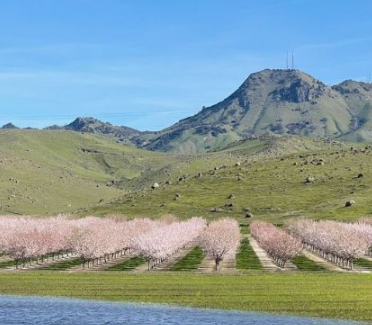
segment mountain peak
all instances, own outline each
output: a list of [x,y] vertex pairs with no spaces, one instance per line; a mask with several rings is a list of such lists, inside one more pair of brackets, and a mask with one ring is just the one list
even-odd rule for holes
[[[259,136],[266,133],[281,134],[296,134],[305,136],[333,138],[350,137],[356,132],[362,132],[360,136],[365,138],[366,132],[366,117],[369,113],[369,106],[372,102],[372,85],[348,81],[338,86],[330,87],[312,76],[300,70],[294,69],[266,69],[251,74],[235,92],[217,104],[202,109],[198,114],[180,121],[171,127],[160,132],[146,143],[146,147],[153,150],[174,151],[183,152],[206,151],[222,144],[226,144],[236,140]],[[352,96],[347,93],[358,94]]]
[[8,123],[4,125],[0,128],[5,129],[18,129],[20,128],[16,126],[12,123]]
[[316,81],[316,79],[310,75],[300,70],[296,69],[266,69],[253,73],[248,76],[247,80],[251,80],[256,78],[269,80],[273,81],[281,78],[294,79],[302,79],[309,82],[310,81]]
[[[78,131],[82,131],[86,130],[90,126],[96,124],[106,124],[92,117],[77,117],[76,119],[69,124],[65,126],[65,129],[69,130]],[[88,129],[87,132],[89,132]]]
[[334,89],[342,93],[343,94],[355,94],[366,93],[370,92],[370,95],[372,95],[372,84],[370,83],[352,80],[353,79],[349,79],[344,81],[339,84],[332,87]]
[[106,136],[115,140],[122,143],[128,144],[132,144],[130,140],[135,136],[136,136],[142,133],[137,130],[128,127],[122,126],[117,126],[112,124],[108,122],[104,122],[92,117],[77,117],[74,121],[62,127],[53,126],[47,129],[54,129],[56,130],[61,129],[79,132],[83,132],[96,134]]

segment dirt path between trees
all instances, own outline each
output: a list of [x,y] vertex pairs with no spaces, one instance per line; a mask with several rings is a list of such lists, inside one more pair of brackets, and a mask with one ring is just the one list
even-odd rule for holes
[[246,235],[246,239],[247,237],[253,250],[259,259],[261,263],[264,270],[269,271],[275,271],[280,270],[280,268],[274,264],[270,257],[267,255],[266,251],[261,248],[258,244],[256,240],[250,235]]
[[331,271],[342,272],[347,272],[347,270],[345,270],[320,257],[305,249],[303,251],[303,255],[314,262],[326,269]]

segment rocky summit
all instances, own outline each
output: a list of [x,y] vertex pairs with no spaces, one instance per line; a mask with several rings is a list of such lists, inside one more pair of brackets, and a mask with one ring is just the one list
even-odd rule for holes
[[187,152],[193,152],[206,151],[220,147],[236,140],[258,136],[266,133],[283,134],[295,134],[313,137],[322,137],[345,140],[360,141],[372,141],[371,115],[372,109],[372,84],[348,80],[334,86],[329,86],[307,74],[298,70],[271,70],[267,69],[250,75],[236,91],[224,100],[212,106],[203,108],[201,112],[183,120],[155,135],[151,140],[144,143],[144,147],[153,150]]

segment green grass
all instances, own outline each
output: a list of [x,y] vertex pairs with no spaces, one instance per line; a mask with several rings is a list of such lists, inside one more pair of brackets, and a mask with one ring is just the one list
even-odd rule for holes
[[249,233],[249,229],[248,225],[242,224],[240,224],[240,233],[243,235],[248,235]]
[[75,266],[81,265],[83,262],[84,261],[80,258],[74,258],[76,259],[72,259],[60,262],[56,261],[56,262],[50,265],[46,266],[41,269],[45,270],[56,270],[60,271],[63,270],[67,270]]
[[146,259],[140,256],[135,256],[121,263],[116,264],[108,268],[107,267],[107,271],[131,271],[143,264],[146,263]]
[[[158,191],[146,191],[130,194],[104,205],[94,207],[86,213],[102,215],[114,212],[120,212],[130,215],[157,215],[171,213],[183,218],[199,215],[211,220],[228,216],[235,218],[242,224],[259,219],[282,224],[285,219],[304,216],[319,219],[354,220],[365,215],[372,215],[372,174],[370,170],[370,154],[360,152],[356,153],[349,150],[350,144],[344,147],[334,146],[307,139],[294,139],[285,144],[293,147],[286,156],[281,142],[273,144],[273,151],[283,152],[278,157],[267,155],[252,157],[252,161],[244,162],[244,157],[248,157],[249,153],[245,156],[241,148],[237,151],[241,158],[233,157],[225,162],[226,168],[204,172],[202,178],[195,178],[192,173],[186,182],[179,183],[176,178],[171,177],[172,184],[162,186]],[[355,200],[357,205],[345,209],[345,202],[351,199]],[[325,161],[324,165],[311,164],[314,158],[321,158]],[[313,184],[306,184],[305,179],[308,175],[316,178]],[[245,219],[246,208],[250,209],[253,219]],[[182,196],[179,200],[174,200],[175,192]],[[307,151],[301,148],[294,154],[296,147],[308,147]],[[240,166],[233,165],[237,160],[243,161]],[[233,203],[234,207],[225,207],[225,203]],[[211,212],[215,208],[220,208],[221,212]],[[363,178],[355,178],[360,173],[364,174]],[[227,199],[231,194],[235,195],[233,199]],[[359,145],[353,145],[356,149]]]
[[[100,136],[63,131],[1,130],[0,135],[0,196],[5,198],[0,207],[0,214],[16,213],[45,215],[74,212],[80,215],[101,215],[119,213],[132,217],[140,215],[157,216],[170,213],[185,218],[200,215],[210,220],[227,216],[235,218],[243,225],[251,221],[244,217],[248,207],[253,215],[253,219],[263,219],[276,223],[283,223],[284,219],[301,216],[316,218],[354,220],[364,215],[372,215],[372,174],[369,167],[370,154],[349,151],[350,144],[343,146],[331,145],[315,140],[297,137],[269,140],[249,140],[237,143],[220,152],[192,155],[179,155],[145,151],[118,144]],[[310,163],[313,158],[324,158],[325,164],[321,166]],[[355,199],[356,205],[350,208],[344,208],[346,200]],[[160,184],[159,190],[151,191],[150,185],[155,181]],[[315,177],[314,184],[304,184],[307,176]],[[178,178],[185,174],[189,175],[187,181],[179,183]],[[105,184],[115,180],[120,188]],[[199,172],[204,173],[201,178],[193,177]],[[180,200],[174,200],[176,192],[180,194]],[[225,207],[225,203],[234,203],[234,207]],[[351,144],[355,148],[361,148],[362,144]],[[215,208],[220,208],[222,212],[210,212]],[[226,166],[214,172],[212,168]],[[360,173],[364,174],[362,178],[355,178]],[[240,166],[234,166],[237,161],[241,162]],[[82,148],[92,150],[86,153]],[[227,199],[232,193],[234,199]],[[171,180],[171,184],[164,183]]]
[[242,270],[252,269],[256,269],[258,270],[262,269],[262,266],[257,256],[250,245],[248,238],[244,238],[241,242],[240,246],[239,251],[236,256],[236,261],[237,269]]
[[[76,212],[83,213],[89,206],[96,205],[100,206],[130,191],[135,191],[139,189],[148,189],[156,181],[163,186],[165,181],[169,179],[171,173],[173,178],[189,173],[195,173],[212,168],[216,163],[220,165],[235,158],[230,158],[225,155],[183,156],[154,152],[138,149],[120,144],[104,137],[92,134],[83,134],[79,132],[38,130],[0,130],[0,196],[4,198],[0,206],[0,214],[20,214],[45,215]],[[116,182],[114,186],[106,186],[112,182]]]
[[6,261],[0,262],[0,269],[8,268],[11,267],[15,267],[15,261],[13,260],[10,260]]
[[[130,216],[146,215],[155,217],[164,214],[171,213],[183,218],[199,215],[211,220],[229,215],[245,224],[251,221],[243,217],[249,207],[254,219],[263,219],[281,224],[284,219],[300,216],[331,219],[354,220],[364,215],[372,215],[372,174],[369,167],[370,154],[348,150],[351,144],[343,146],[331,145],[313,139],[296,137],[280,139],[258,140],[249,140],[237,143],[222,151],[205,154],[181,155],[145,151],[118,144],[101,136],[62,131],[0,130],[0,196],[4,198],[0,208],[0,214],[18,213],[22,214],[45,215],[74,212],[80,215],[100,215],[120,213]],[[324,158],[325,164],[321,166],[310,163],[313,158]],[[356,205],[350,208],[344,208],[346,200],[355,199]],[[156,181],[161,187],[155,191],[150,191],[150,185]],[[315,177],[314,184],[304,184],[307,176]],[[178,177],[188,174],[187,182],[178,183]],[[112,181],[117,182],[118,187],[105,185]],[[181,195],[180,200],[174,200],[176,192]],[[193,177],[199,172],[204,173],[201,178]],[[214,208],[220,208],[222,212],[210,212]],[[225,203],[234,203],[233,207],[225,207]],[[355,149],[366,145],[352,144]],[[212,168],[226,166],[214,172]],[[355,178],[360,173],[364,174],[362,178]],[[237,161],[241,162],[240,166],[234,166]],[[233,193],[234,199],[227,199]]]
[[355,260],[354,261],[354,265],[357,266],[366,268],[371,269],[372,269],[372,261],[366,259],[360,258]]
[[236,276],[232,275],[212,275],[168,272],[164,273],[139,274],[114,272],[76,273],[32,271],[28,272],[8,272],[0,273],[0,294],[40,296],[57,296],[114,301],[124,301],[150,303],[159,303],[206,308],[215,308],[269,312],[274,313],[350,319],[372,321],[372,275],[362,274],[301,273],[289,274],[264,274],[257,272]]
[[303,271],[326,271],[326,269],[321,266],[313,261],[302,255],[297,257],[296,257],[291,260],[294,265],[297,266],[298,270]]
[[190,251],[187,255],[173,265],[170,270],[173,271],[188,271],[197,269],[205,257],[205,253],[202,251],[200,247],[195,247],[194,249]]

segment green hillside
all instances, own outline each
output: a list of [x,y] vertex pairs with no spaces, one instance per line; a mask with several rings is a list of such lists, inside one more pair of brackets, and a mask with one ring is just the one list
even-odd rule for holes
[[105,201],[124,194],[123,190],[111,185],[116,182],[137,177],[150,168],[161,168],[164,164],[163,159],[157,159],[159,154],[147,152],[117,144],[100,136],[62,131],[8,130],[0,130],[0,213],[4,214],[9,213],[48,214],[73,211],[77,209],[101,201]]
[[230,162],[235,159],[228,154],[202,155],[189,155],[183,156],[171,154],[151,152],[119,144],[104,137],[88,133],[80,133],[71,131],[27,130],[3,129],[0,134],[0,214],[47,214],[66,213],[85,209],[94,204],[109,202],[112,198],[119,197],[126,193],[150,188],[156,182],[163,185],[170,177],[175,178],[209,169],[216,165]]
[[[280,223],[286,218],[296,216],[306,216],[318,218],[353,219],[372,213],[372,174],[370,168],[370,162],[372,151],[369,147],[358,145],[351,146],[336,142],[329,143],[305,138],[282,137],[265,140],[248,140],[242,141],[223,150],[225,154],[230,153],[236,164],[220,165],[218,170],[210,169],[200,177],[193,175],[185,181],[172,179],[170,184],[165,184],[154,190],[149,189],[126,195],[111,202],[98,205],[88,211],[88,213],[103,214],[118,212],[128,215],[157,215],[172,213],[182,217],[205,216],[210,219],[225,216],[232,216],[243,222],[249,220],[244,217],[249,213],[253,215],[253,219],[264,219]],[[349,200],[355,200],[355,206],[346,208],[345,203]],[[252,148],[257,146],[261,149],[252,154]]]
[[[248,213],[255,219],[261,218],[281,222],[283,218],[302,215],[320,218],[355,218],[372,213],[372,175],[369,168],[372,152],[369,146],[359,144],[353,145],[332,141],[324,141],[294,136],[264,136],[249,140],[240,140],[207,154],[182,155],[152,152],[121,145],[97,135],[64,131],[0,130],[0,214],[39,214],[76,213],[81,215],[119,213],[131,216],[145,215],[154,216],[170,213],[183,217],[200,215],[209,218],[231,216],[243,221]],[[356,205],[349,208],[344,208],[346,200],[356,200]],[[150,188],[156,183],[160,186],[155,189]],[[305,181],[310,176],[310,182]]]

